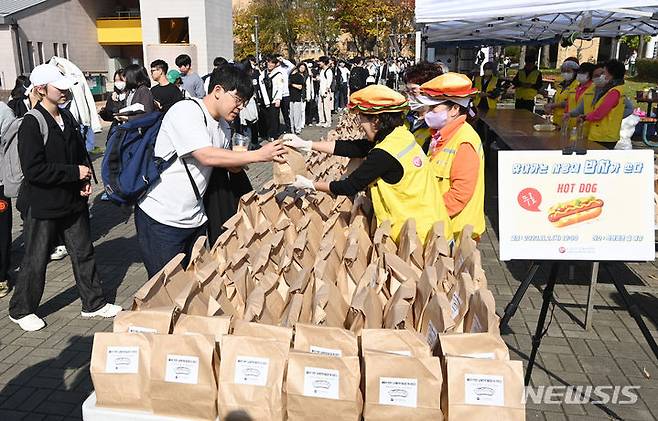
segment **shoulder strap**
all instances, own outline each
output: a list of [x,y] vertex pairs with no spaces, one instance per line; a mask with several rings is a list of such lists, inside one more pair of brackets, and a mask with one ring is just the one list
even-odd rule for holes
[[40,132],[42,134],[44,146],[47,142],[49,133],[48,126],[47,122],[43,114],[38,110],[33,108],[28,111],[25,115],[30,115],[34,117],[37,121],[39,125]]
[[[190,171],[187,163],[185,159],[181,157],[181,160],[183,164],[195,195],[198,201],[202,200],[198,187],[195,182]],[[202,113],[204,119],[204,123],[207,128],[207,118],[205,112],[200,104],[194,99],[190,98],[187,98],[183,100],[191,101],[197,105]],[[169,159],[175,160],[178,154],[174,154],[174,156]]]

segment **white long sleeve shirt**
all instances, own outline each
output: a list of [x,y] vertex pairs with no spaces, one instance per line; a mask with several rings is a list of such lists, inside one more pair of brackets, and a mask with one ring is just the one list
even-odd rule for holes
[[320,71],[319,80],[320,80],[319,93],[320,96],[325,96],[332,93],[330,88],[333,80],[333,70],[329,68],[325,68]]

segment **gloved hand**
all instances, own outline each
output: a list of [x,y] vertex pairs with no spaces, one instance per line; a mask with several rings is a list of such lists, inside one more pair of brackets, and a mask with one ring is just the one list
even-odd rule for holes
[[307,141],[294,134],[285,134],[283,137],[284,141],[284,145],[288,146],[302,152],[310,152],[312,148],[312,141]]
[[314,191],[316,190],[313,181],[305,177],[296,174],[295,181],[290,185],[298,189]]

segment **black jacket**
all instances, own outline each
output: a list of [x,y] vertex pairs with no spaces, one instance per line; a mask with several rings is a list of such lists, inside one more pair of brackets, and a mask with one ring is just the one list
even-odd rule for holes
[[18,131],[18,152],[24,176],[16,207],[25,215],[30,208],[32,217],[38,219],[55,219],[78,213],[86,209],[88,199],[80,195],[82,184],[79,178],[79,165],[90,165],[84,142],[78,129],[79,125],[69,110],[60,110],[65,127],[63,131],[48,111],[39,104],[34,108],[43,114],[48,124],[48,137],[45,147],[37,120],[28,114],[24,118]]

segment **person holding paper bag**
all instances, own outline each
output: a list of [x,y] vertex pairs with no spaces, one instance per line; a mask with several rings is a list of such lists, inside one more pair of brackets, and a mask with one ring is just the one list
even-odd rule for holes
[[471,97],[477,93],[477,89],[472,87],[469,77],[456,73],[448,72],[421,85],[421,95],[417,96],[418,101],[431,107],[424,117],[432,133],[428,155],[435,171],[443,201],[451,220],[454,238],[458,238],[466,225],[473,225],[473,238],[479,238],[485,230],[484,203],[484,153],[480,137],[466,119],[472,111]]
[[366,157],[365,161],[344,180],[329,182],[315,182],[307,178],[297,175],[293,186],[301,189],[314,190],[340,195],[353,196],[360,191],[369,189],[378,223],[391,220],[391,238],[397,243],[402,226],[407,219],[415,218],[419,239],[424,243],[433,224],[437,221],[445,221],[445,236],[448,242],[452,241],[452,231],[446,209],[427,157],[408,129],[404,127],[404,116],[408,106],[406,98],[388,87],[380,85],[371,85],[351,95],[348,107],[360,115],[360,123],[368,138],[358,141],[336,141],[318,142],[306,141],[295,135],[284,136],[287,145],[302,151],[314,150],[332,155],[351,157]]

